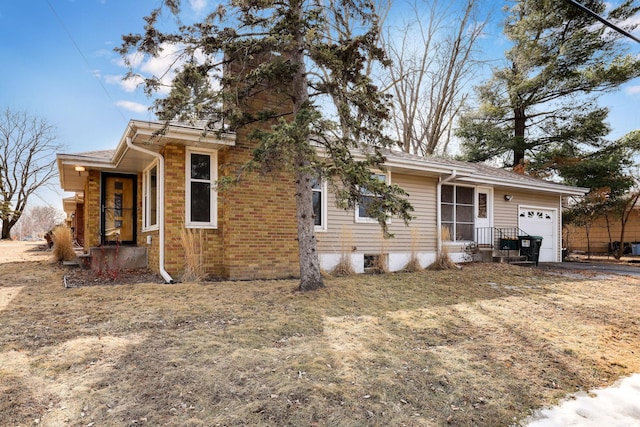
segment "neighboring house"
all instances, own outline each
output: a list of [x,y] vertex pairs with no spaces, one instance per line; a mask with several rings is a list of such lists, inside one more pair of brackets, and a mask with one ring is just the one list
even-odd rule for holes
[[[610,217],[608,220],[603,216],[594,220],[589,229],[589,238],[587,243],[587,229],[583,226],[577,226],[570,224],[564,225],[564,231],[565,245],[569,251],[578,252],[589,252],[593,254],[605,254],[611,252],[610,243],[619,244],[621,229],[621,223],[619,219]],[[628,221],[625,227],[625,252],[629,253],[632,249],[631,244],[640,242],[640,206],[635,206],[630,214]]]
[[[164,124],[155,122],[131,121],[114,150],[57,155],[62,190],[75,192],[75,197],[65,199],[64,206],[77,237],[88,257],[99,257],[106,251],[115,251],[137,266],[147,265],[169,281],[180,278],[185,264],[180,234],[184,227],[203,230],[204,262],[211,275],[233,279],[296,277],[299,273],[294,183],[288,175],[264,177],[256,175],[245,176],[239,184],[222,193],[216,190],[215,181],[230,174],[252,154],[246,131],[219,136],[210,133],[205,136],[196,128],[174,124],[158,135]],[[465,246],[473,243],[490,252],[499,249],[499,238],[527,234],[543,237],[540,262],[560,262],[562,243],[561,222],[563,197],[583,195],[588,189],[567,186],[481,165],[434,158],[424,158],[390,151],[386,153],[385,172],[377,172],[380,178],[404,188],[409,194],[415,217],[407,227],[399,218],[390,220],[389,230],[396,237],[384,241],[379,225],[360,209],[346,211],[335,207],[334,197],[324,182],[314,188],[315,219],[321,267],[330,272],[344,255],[349,256],[357,272],[363,272],[367,263],[381,254],[390,271],[402,270],[414,253],[423,267],[433,262],[440,249],[446,248],[454,260],[462,260]],[[440,231],[447,228],[451,240],[444,240]]]

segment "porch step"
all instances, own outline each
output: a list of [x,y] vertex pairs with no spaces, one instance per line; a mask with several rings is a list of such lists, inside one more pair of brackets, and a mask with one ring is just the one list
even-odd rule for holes
[[500,263],[508,263],[512,265],[527,266],[535,266],[535,262],[528,260],[527,256],[523,256],[518,255],[518,256],[493,256],[493,262]]
[[80,263],[76,260],[63,260],[62,263],[63,266],[68,267],[79,267]]

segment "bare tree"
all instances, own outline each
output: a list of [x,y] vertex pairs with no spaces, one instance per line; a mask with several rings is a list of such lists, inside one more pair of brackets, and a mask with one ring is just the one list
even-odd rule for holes
[[462,107],[467,96],[468,84],[476,71],[478,63],[474,57],[475,44],[483,33],[485,22],[476,19],[476,0],[463,0],[460,10],[456,10],[456,2],[441,2],[431,1],[427,19],[421,17],[417,5],[413,5],[415,20],[400,30],[387,28],[383,41],[385,49],[392,62],[389,72],[387,90],[394,95],[392,121],[401,149],[406,152],[422,155],[447,152],[453,122]]
[[9,239],[11,230],[17,222],[26,208],[28,200],[37,190],[45,186],[56,176],[55,161],[55,153],[63,147],[56,143],[56,129],[46,121],[40,118],[32,116],[25,112],[15,112],[7,107],[0,115],[0,217],[2,224],[1,239]]
[[34,206],[29,208],[23,213],[15,226],[13,235],[16,236],[16,230],[19,230],[19,238],[27,237],[42,237],[56,226],[64,222],[65,218],[64,212],[51,206]]

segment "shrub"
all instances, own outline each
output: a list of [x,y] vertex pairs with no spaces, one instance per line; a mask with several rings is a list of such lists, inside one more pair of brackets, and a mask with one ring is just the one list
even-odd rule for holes
[[353,235],[351,230],[347,230],[343,227],[341,234],[341,253],[339,262],[332,271],[332,275],[340,277],[355,275],[355,271],[351,259],[351,253],[355,249],[353,245]]
[[410,272],[418,272],[423,270],[418,257],[418,249],[417,251],[419,240],[419,234],[418,230],[414,228],[412,231],[412,238],[410,259],[404,269],[405,271]]
[[60,225],[53,229],[51,238],[53,242],[52,254],[55,261],[70,261],[76,259],[76,254],[74,250],[72,233],[68,226]]
[[182,281],[188,282],[193,281],[199,281],[205,279],[206,275],[206,271],[204,263],[204,253],[203,249],[204,245],[204,233],[202,229],[195,229],[183,227],[181,233],[181,242],[184,250],[185,258],[185,270],[182,276]]
[[[448,253],[447,247],[443,244],[440,251],[437,255],[436,259],[427,269],[432,271],[436,270],[442,270],[457,269],[458,267],[451,259]],[[444,243],[444,241],[450,241],[451,237],[449,228],[443,226],[441,229],[441,239]]]

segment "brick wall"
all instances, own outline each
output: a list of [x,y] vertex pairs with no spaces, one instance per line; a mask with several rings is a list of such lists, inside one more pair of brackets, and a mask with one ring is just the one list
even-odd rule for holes
[[84,241],[84,249],[87,254],[90,248],[100,245],[100,197],[101,173],[97,170],[90,170],[88,178],[85,184],[84,195],[84,228],[85,232]]
[[[239,279],[295,277],[299,275],[299,265],[295,195],[295,183],[289,174],[282,173],[278,175],[262,176],[255,174],[245,175],[240,182],[220,196],[224,251],[224,275],[230,278]],[[220,155],[220,173],[235,175],[238,166],[250,159],[256,143],[247,137],[255,127],[247,126],[237,130],[236,144]],[[247,111],[271,110],[282,113],[291,110],[291,98],[277,88],[271,87],[261,87],[240,107]],[[250,65],[244,69],[241,64],[226,72],[245,72],[250,69]],[[271,124],[260,124],[267,129]]]
[[[175,144],[167,144],[163,153],[165,161],[165,268],[175,279],[179,279],[185,268],[185,252],[183,247],[181,234],[184,230],[185,216],[186,176],[185,178],[186,150],[184,146]],[[221,233],[221,229],[203,229],[203,242],[204,262],[206,270],[211,276],[223,276],[224,272],[222,265],[223,254]],[[157,238],[152,246],[157,246]],[[157,266],[157,259],[154,264]],[[220,212],[220,202],[218,204]]]

